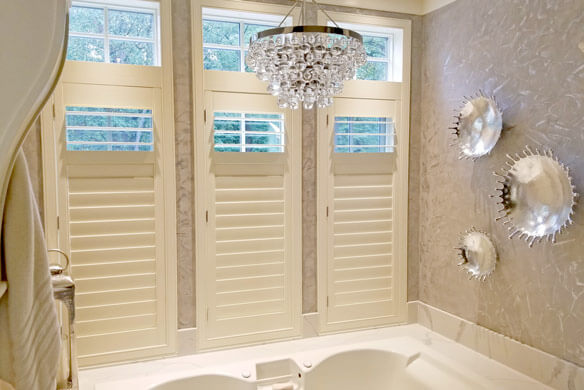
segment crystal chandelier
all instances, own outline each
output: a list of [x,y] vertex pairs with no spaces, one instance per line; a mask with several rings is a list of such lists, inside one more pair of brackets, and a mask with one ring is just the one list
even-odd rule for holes
[[[311,0],[335,26],[302,25],[305,20],[305,0],[296,1],[278,27],[265,30],[256,34],[251,38],[246,63],[257,75],[260,80],[268,82],[267,91],[278,98],[278,107],[297,109],[302,101],[305,109],[312,109],[315,103],[320,109],[332,104],[332,96],[342,92],[343,82],[354,78],[357,69],[366,63],[367,57],[364,49],[362,36],[354,31],[341,28],[315,0]],[[283,23],[300,2],[301,4],[300,26],[282,27]]]

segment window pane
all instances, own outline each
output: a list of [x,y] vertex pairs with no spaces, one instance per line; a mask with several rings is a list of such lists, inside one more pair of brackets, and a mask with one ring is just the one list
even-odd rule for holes
[[104,9],[100,8],[95,8],[74,6],[70,8],[69,24],[69,30],[70,32],[103,34],[104,30]]
[[274,145],[281,145],[281,135],[270,135],[250,134],[246,134],[245,140],[246,144],[258,144],[267,145],[265,144]]
[[363,35],[363,43],[368,57],[383,58],[387,58],[388,48],[388,41],[389,41],[387,37],[383,37],[369,36]]
[[147,109],[126,109],[91,107],[66,107],[66,118],[67,150],[74,151],[152,151],[154,142],[153,135],[152,111]]
[[246,59],[249,51],[245,50],[244,55],[244,71],[247,72],[253,72],[253,71],[246,63]]
[[253,146],[249,146],[245,148],[246,153],[247,152],[266,152],[279,153],[283,152],[283,148],[282,146],[278,147],[273,147]]
[[110,40],[110,62],[115,63],[141,65],[154,65],[154,48],[153,43],[117,40]]
[[282,122],[275,121],[271,121],[267,120],[268,121],[246,121],[246,131],[263,132],[281,132],[283,126]]
[[[242,118],[243,116],[243,114],[239,113],[221,112],[216,112],[215,114],[215,118],[224,117],[233,117]],[[245,114],[248,115],[250,114]]]
[[239,145],[241,142],[241,135],[239,134],[235,134],[215,133],[214,137],[214,141],[216,145],[225,144],[230,145],[228,146]]
[[129,37],[134,37],[153,38],[154,30],[154,15],[150,13],[134,12],[115,10],[110,9],[108,12],[108,32],[113,35]]
[[240,121],[228,120],[221,120],[215,119],[214,124],[214,128],[215,130],[228,131],[241,131],[241,123]]
[[203,19],[203,44],[217,44],[235,46],[240,46],[239,35],[239,23],[228,22],[208,20]]
[[[280,114],[252,114],[246,113],[245,116],[246,119],[256,118],[267,119],[276,119],[280,120],[282,119],[282,115]],[[241,114],[237,114],[235,115],[239,115]]]
[[362,80],[387,80],[387,70],[388,62],[370,62],[357,69],[357,79]]
[[284,118],[282,114],[264,114],[234,113],[216,112],[214,115],[214,150],[220,152],[284,152]]
[[87,61],[96,62],[104,62],[104,40],[96,38],[89,38],[70,36],[67,51],[67,60]]
[[391,118],[379,117],[335,117],[335,152],[340,153],[367,153],[394,152],[394,144],[393,140],[394,134],[394,126]]
[[211,70],[238,71],[241,69],[240,62],[240,52],[235,50],[215,49],[208,49],[204,49],[204,69]]
[[267,29],[274,28],[274,26],[265,25],[253,24],[244,24],[244,38],[243,43],[245,47],[249,46],[250,40],[251,37],[255,34],[259,32]]

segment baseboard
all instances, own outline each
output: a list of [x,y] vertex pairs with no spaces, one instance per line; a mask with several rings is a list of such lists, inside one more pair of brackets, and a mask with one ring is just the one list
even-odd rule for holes
[[[176,355],[181,356],[194,354],[198,352],[196,346],[196,334],[197,328],[184,328],[177,330],[177,351]],[[319,320],[319,314],[315,312],[311,313],[306,313],[302,315],[302,321],[301,338],[306,338],[319,336],[318,328]]]
[[194,354],[196,353],[196,328],[186,328],[182,329],[177,329],[177,355],[180,356]]
[[532,347],[476,324],[419,301],[408,302],[408,309],[412,319],[415,313],[417,323],[443,336],[453,340],[494,360],[526,375],[555,389],[569,390],[584,389],[584,368],[555,356]]

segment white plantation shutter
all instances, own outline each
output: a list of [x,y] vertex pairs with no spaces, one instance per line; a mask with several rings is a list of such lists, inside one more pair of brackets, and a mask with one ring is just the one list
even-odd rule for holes
[[163,173],[169,164],[161,134],[161,89],[70,83],[65,82],[55,91],[55,112],[60,224],[59,245],[70,253],[72,275],[76,283],[76,346],[80,367],[172,352],[175,327],[174,295],[169,292],[169,265],[173,263],[174,239],[173,210],[165,207],[166,195]]
[[399,185],[396,157],[402,140],[394,137],[394,126],[400,126],[399,102],[388,100],[371,100],[337,98],[321,122],[319,172],[319,203],[325,211],[319,213],[319,278],[321,297],[321,330],[326,331],[374,326],[405,321],[405,297],[403,293],[406,260],[397,249],[400,232],[397,208],[408,206],[396,200],[396,189]]
[[[243,344],[299,335],[300,303],[300,204],[299,161],[298,120],[291,112],[278,109],[272,96],[213,92],[206,92],[207,122],[204,131],[206,162],[198,166],[199,177],[207,180],[198,186],[205,198],[204,209],[204,245],[200,245],[204,258],[198,258],[198,280],[202,282],[198,289],[197,298],[199,313],[198,329],[199,345],[205,349],[237,344]],[[271,150],[283,150],[283,152],[222,152],[214,147],[214,135],[225,136],[221,131],[214,132],[214,112],[221,121],[225,112],[250,114],[283,115],[284,136],[281,140],[283,147],[273,146]],[[258,135],[253,130],[242,143],[251,142]],[[270,136],[273,142],[280,142],[278,137]],[[258,150],[243,146],[243,150]]]

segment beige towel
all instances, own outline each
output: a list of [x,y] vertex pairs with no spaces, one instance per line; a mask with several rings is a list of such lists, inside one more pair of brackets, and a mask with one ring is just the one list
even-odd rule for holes
[[48,268],[48,254],[37,206],[32,192],[32,188],[24,155],[20,149],[11,176],[5,205],[1,236],[2,250],[1,256],[3,279],[8,281],[8,289],[0,299],[0,379],[10,384],[17,390],[54,390],[60,350],[60,340],[56,310]]

